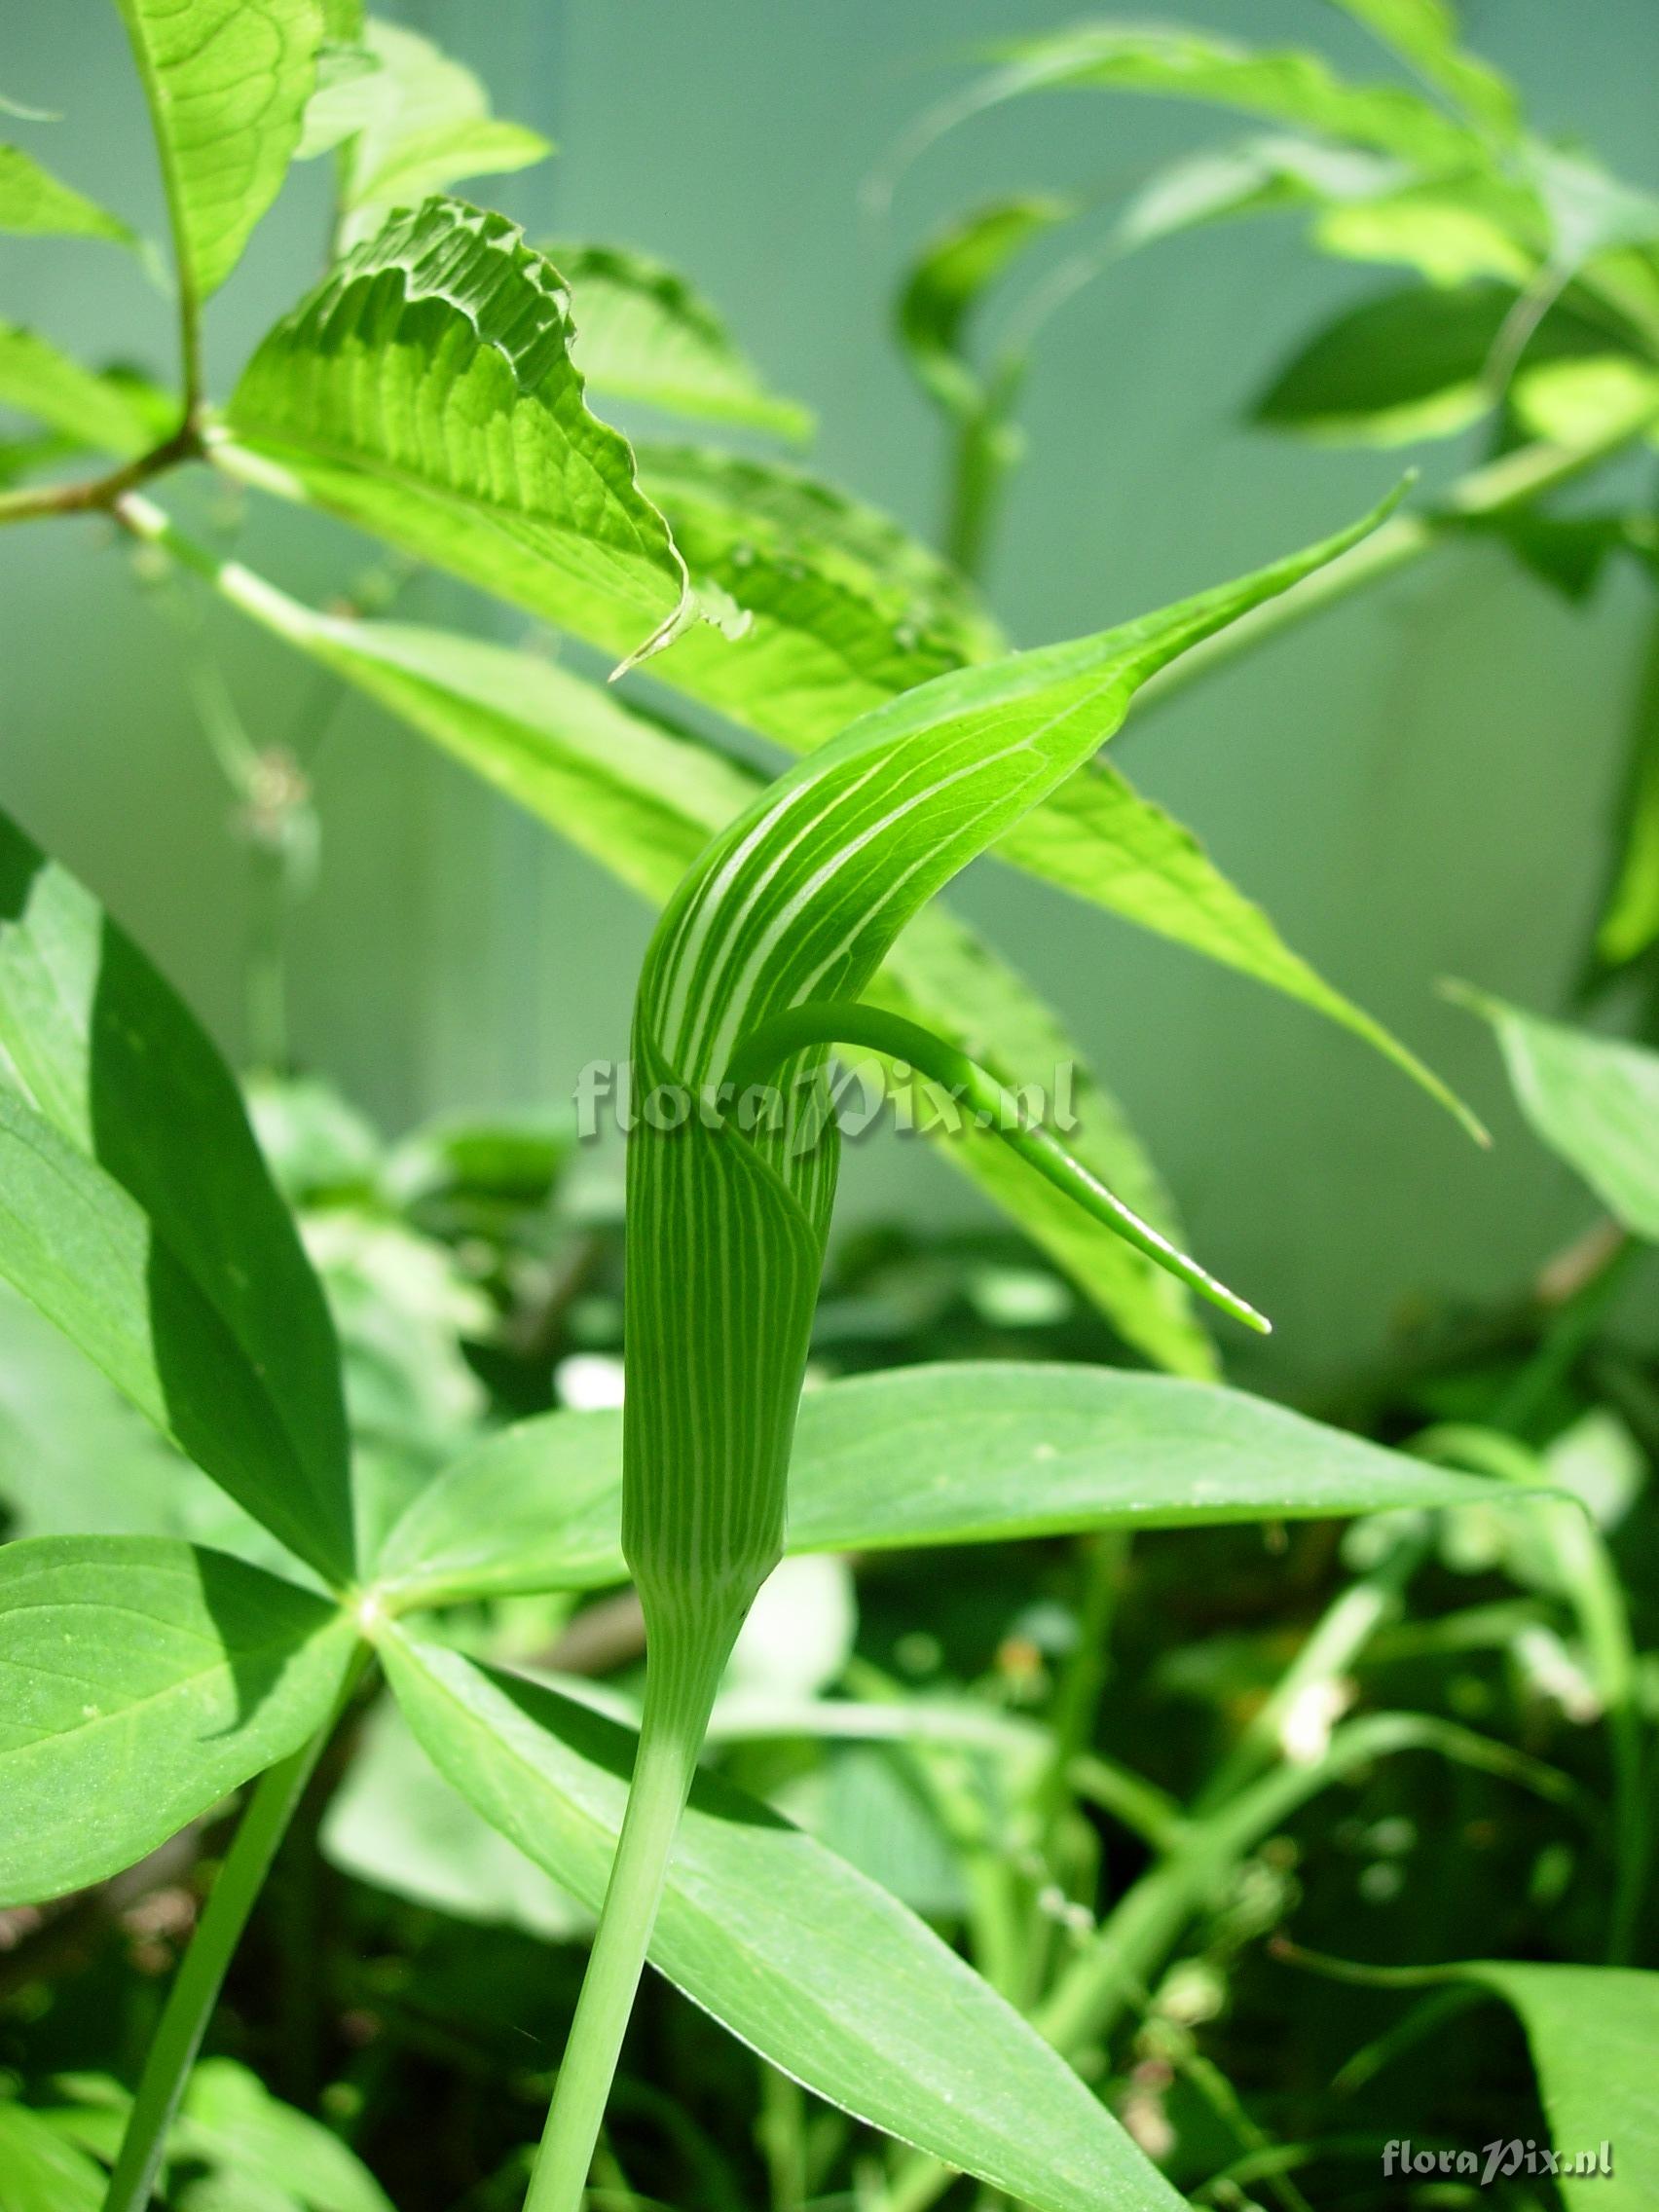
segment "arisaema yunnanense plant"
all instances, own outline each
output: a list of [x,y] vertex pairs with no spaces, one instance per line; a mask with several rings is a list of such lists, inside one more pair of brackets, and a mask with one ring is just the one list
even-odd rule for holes
[[860,999],[902,929],[952,876],[1087,761],[1119,725],[1137,687],[1181,652],[1342,553],[1381,520],[1382,509],[1348,531],[1256,573],[1114,630],[940,678],[872,712],[773,785],[703,852],[669,903],[647,951],[636,1002],[633,1050],[636,1112],[629,1156],[623,1544],[646,1618],[647,1667],[642,1733],[626,1822],[529,2200],[530,2212],[574,2212],[579,2205],[682,1808],[721,1673],[745,1614],[783,1551],[790,1450],[836,1179],[838,1139],[826,1095],[826,1055],[837,1044],[884,1053],[966,1097],[975,1119],[1095,1218],[1242,1322],[1266,1329],[1262,1316],[1126,1208],[1040,1126],[1028,1126],[995,1078],[923,1029]]

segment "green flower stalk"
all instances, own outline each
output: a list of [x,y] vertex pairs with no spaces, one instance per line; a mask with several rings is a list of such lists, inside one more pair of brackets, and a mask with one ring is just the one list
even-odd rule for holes
[[[646,1677],[642,1731],[630,1799],[593,1952],[528,2198],[527,2212],[577,2212],[653,1924],[673,1842],[722,1671],[754,1598],[782,1554],[790,1450],[836,1180],[839,1140],[827,1100],[826,1055],[837,1043],[901,1056],[988,1112],[988,1127],[1101,1222],[1235,1317],[1262,1328],[1262,1318],[1103,1189],[1047,1131],[1024,1127],[993,1077],[927,1032],[860,1002],[899,932],[954,874],[1088,759],[1119,726],[1138,686],[1180,653],[1342,553],[1383,519],[1392,499],[1348,531],[1250,576],[1105,633],[945,676],[876,709],[783,777],[707,848],[673,897],[646,953],[636,1003],[633,1053],[636,1109],[628,1163],[623,1548],[645,1612]],[[740,1106],[756,1084],[782,1104],[750,1127]]]

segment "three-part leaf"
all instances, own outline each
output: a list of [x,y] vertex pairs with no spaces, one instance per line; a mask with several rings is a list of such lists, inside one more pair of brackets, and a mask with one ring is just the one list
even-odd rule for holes
[[0,1548],[0,1901],[17,1902],[51,1897],[100,1879],[135,1862],[238,1786],[293,1751],[321,1725],[342,1688],[355,1640],[351,1622],[331,1603],[227,1556],[167,1539],[42,1537]]
[[[847,2111],[975,2174],[1041,2212],[1175,2212],[1180,2201],[1095,2097],[1035,2031],[898,1901],[767,1809],[706,1778],[695,1784],[668,1873],[651,1953],[661,1972],[781,2069]],[[440,1770],[492,1823],[587,1905],[598,1907],[609,1873],[636,1747],[630,1732],[548,1689],[483,1671],[453,1651],[414,1641],[393,1629],[380,1645],[388,1677],[415,1734]]]
[[[788,1551],[892,1549],[1004,1541],[1111,1527],[1185,1527],[1453,1506],[1493,1497],[1492,1484],[1380,1448],[1237,1391],[1172,1379],[1083,1366],[966,1362],[883,1372],[835,1382],[802,1396],[790,1470]],[[604,1585],[620,1579],[621,1415],[558,1411],[510,1427],[457,1461],[422,1493],[389,1534],[374,1570],[382,1601],[399,1610],[511,1592]]]
[[320,1290],[257,1149],[234,1080],[183,1004],[79,883],[0,817],[0,1270],[100,1366],[136,1406],[288,1546],[330,1578],[348,1577],[354,1558],[347,1443],[335,1337]]

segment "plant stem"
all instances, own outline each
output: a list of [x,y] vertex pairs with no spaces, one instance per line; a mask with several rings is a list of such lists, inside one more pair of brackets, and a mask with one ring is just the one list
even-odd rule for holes
[[1222,631],[1192,647],[1141,686],[1135,710],[1138,714],[1272,638],[1419,559],[1469,525],[1523,506],[1593,468],[1640,437],[1649,424],[1625,421],[1614,431],[1579,447],[1540,443],[1524,446],[1460,477],[1433,509],[1396,514],[1368,537],[1272,600],[1262,604]]
[[187,418],[174,432],[148,452],[97,477],[67,484],[28,487],[0,496],[0,525],[49,516],[111,509],[120,498],[147,480],[203,454],[202,440],[194,420]]
[[142,2212],[149,2204],[168,2134],[231,1961],[276,1854],[325,1746],[367,1660],[366,1651],[353,1666],[327,1721],[300,1750],[268,1770],[258,1782],[171,1987],[147,2058],[104,2202],[103,2212]]
[[727,1634],[662,1636],[660,1621],[655,1638],[647,1625],[647,1670],[640,1740],[627,1806],[595,1939],[523,2212],[579,2212],[620,2052],[648,1950],[676,1834],[691,1783],[716,1690],[739,1622]]

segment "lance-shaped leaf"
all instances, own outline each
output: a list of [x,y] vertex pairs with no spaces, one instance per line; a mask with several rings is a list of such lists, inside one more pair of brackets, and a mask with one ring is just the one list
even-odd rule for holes
[[809,410],[771,391],[734,342],[716,311],[679,273],[646,254],[605,245],[554,241],[543,248],[572,289],[575,361],[590,388],[607,395],[643,402],[673,415],[743,425],[795,440],[810,438],[815,424]]
[[[1198,1527],[1233,1521],[1320,1517],[1515,1498],[1517,1491],[1395,1454],[1233,1389],[1111,1369],[1013,1362],[966,1362],[889,1371],[833,1382],[801,1397],[791,1465],[787,1547],[793,1553],[1000,1542],[1113,1527]],[[374,1571],[381,1602],[397,1609],[521,1591],[601,1586],[620,1579],[621,1413],[600,1411],[542,1415],[507,1429],[458,1460],[421,1493],[389,1535]]]
[[435,200],[390,222],[377,238],[349,256],[314,294],[267,337],[248,365],[232,402],[231,423],[277,465],[274,489],[293,470],[315,498],[418,556],[630,652],[655,648],[686,625],[693,611],[681,560],[662,517],[639,488],[628,443],[588,412],[571,353],[570,296],[553,266],[526,247],[515,226],[452,201]]
[[319,85],[306,111],[301,159],[339,147],[338,181],[342,244],[349,246],[371,235],[392,208],[411,205],[465,178],[517,171],[543,160],[554,149],[544,135],[492,114],[488,91],[475,74],[419,34],[390,21],[371,17],[361,28],[353,65]]
[[[129,500],[126,512],[135,528],[171,547],[240,609],[383,704],[609,868],[652,903],[661,905],[703,846],[757,794],[759,780],[718,753],[539,658],[438,631],[320,616],[238,566],[207,557],[145,501]],[[937,908],[917,918],[891,954],[871,996],[1003,1071],[1075,1068],[1078,1157],[1166,1235],[1179,1235],[1175,1209],[1120,1108],[1090,1076],[1073,1040],[1031,989],[958,921]],[[945,1156],[1002,1205],[1063,1266],[1128,1344],[1176,1373],[1213,1374],[1214,1353],[1178,1285],[1124,1243],[1099,1237],[1069,1203],[1002,1145],[968,1128]],[[944,1137],[945,1124],[923,1116],[928,1134]]]
[[1651,2201],[1651,2177],[1659,2167],[1659,2095],[1655,2094],[1653,2057],[1659,2046],[1659,1973],[1619,1968],[1480,1961],[1445,1972],[1488,1988],[1511,2006],[1525,2027],[1555,2149],[1578,2168],[1563,2167],[1558,2184],[1569,2212],[1638,2212]]
[[1429,166],[1463,166],[1482,159],[1482,139],[1417,92],[1393,86],[1354,85],[1337,76],[1317,54],[1304,50],[1260,51],[1198,31],[1106,20],[1021,41],[1003,42],[994,51],[1000,66],[923,126],[916,138],[924,144],[949,127],[1015,96],[1061,89],[1123,91],[1226,107]]
[[119,0],[150,109],[169,211],[181,291],[187,305],[209,297],[236,265],[252,231],[276,196],[298,142],[323,31],[320,0]]
[[1472,120],[1504,140],[1514,139],[1520,125],[1519,101],[1513,86],[1489,64],[1460,47],[1456,14],[1448,0],[1338,0],[1338,4],[1388,45],[1425,81],[1451,96]]
[[184,1005],[84,888],[0,817],[0,1267],[157,1424],[292,1549],[331,1577],[350,1573],[353,1537],[336,1341],[321,1292],[257,1149],[234,1079]]
[[[1491,409],[1500,396],[1490,376],[1518,298],[1511,286],[1479,282],[1454,290],[1420,285],[1387,293],[1346,313],[1299,350],[1254,405],[1255,420],[1272,426],[1337,440],[1389,445],[1455,433]],[[1605,333],[1559,306],[1543,316],[1527,342],[1528,363],[1606,352]]]
[[[663,1973],[773,2063],[831,2102],[1047,2212],[1175,2212],[1181,2200],[1135,2148],[1107,2110],[1023,2019],[891,1896],[764,1807],[707,1778],[697,1782],[670,1869],[651,1955]],[[635,1751],[630,1732],[548,1689],[486,1672],[449,1650],[416,1642],[393,1630],[381,1643],[388,1677],[414,1732],[439,1769],[493,1824],[586,1904],[597,1906],[605,1892]]]
[[59,431],[76,445],[129,459],[157,442],[177,421],[178,401],[135,377],[91,371],[31,331],[0,323],[0,404],[20,411]]
[[80,236],[105,239],[130,246],[139,242],[129,225],[65,183],[18,147],[0,143],[0,232],[21,235]]
[[15,1902],[50,1897],[106,1877],[139,1859],[244,1781],[292,1751],[320,1726],[341,1688],[356,1638],[350,1620],[328,1602],[227,1556],[166,1539],[42,1537],[0,1549],[0,1900]]
[[1659,1053],[1623,1041],[1602,1037],[1540,1018],[1487,994],[1456,986],[1453,994],[1491,1021],[1497,1035],[1516,1098],[1536,1135],[1586,1181],[1622,1225],[1636,1235],[1659,1242]]

